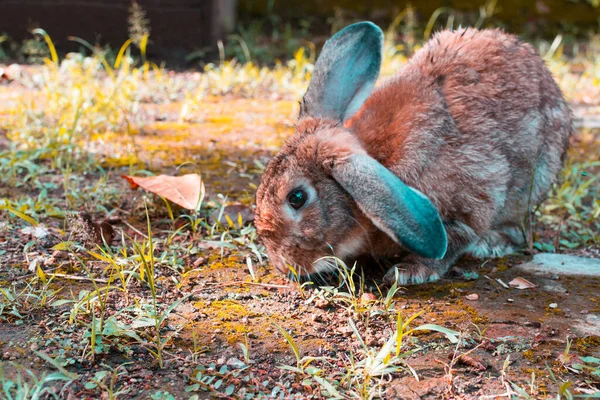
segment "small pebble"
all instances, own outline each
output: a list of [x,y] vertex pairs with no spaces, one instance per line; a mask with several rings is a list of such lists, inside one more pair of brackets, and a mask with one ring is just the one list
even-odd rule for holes
[[311,319],[314,322],[320,323],[323,322],[323,319],[321,315],[317,314],[312,314]]
[[318,299],[315,300],[314,305],[316,308],[323,309],[327,307],[329,303],[327,300],[318,298],[320,299]]
[[372,293],[363,293],[362,297],[361,295],[361,300],[364,302],[377,301],[377,296],[376,296]]
[[477,301],[479,299],[479,295],[477,293],[473,293],[465,296],[467,300],[473,301]]
[[558,304],[556,303],[550,303],[549,305],[549,309],[550,308],[554,309],[558,307]]
[[234,357],[232,357],[228,359],[226,365],[234,369],[241,369],[246,367],[246,364],[242,361]]
[[511,298],[510,298],[506,300],[510,303],[514,302],[515,301]]

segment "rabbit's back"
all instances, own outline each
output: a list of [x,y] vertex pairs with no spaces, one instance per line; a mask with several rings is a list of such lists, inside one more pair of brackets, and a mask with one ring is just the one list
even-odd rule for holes
[[487,30],[464,29],[455,31],[443,31],[434,36],[411,60],[405,71],[409,75],[416,74],[440,91],[459,131],[464,135],[481,136],[490,141],[498,141],[498,145],[507,149],[506,154],[510,157],[514,151],[530,153],[544,142],[564,148],[571,129],[569,110],[558,87],[541,59],[530,45],[500,30]]
[[527,203],[535,204],[543,199],[561,167],[563,158],[572,129],[570,110],[560,90],[542,60],[530,45],[500,30],[485,30],[466,29],[455,31],[444,31],[436,35],[411,61],[406,73],[413,69],[440,91],[459,132],[459,140],[489,143],[497,153],[505,157],[510,166],[505,211],[496,216],[496,223],[507,222],[514,219],[515,215],[507,215],[518,209],[522,210]]
[[405,181],[428,195],[446,219],[462,220],[480,234],[494,226],[512,225],[523,220],[526,207],[543,200],[562,165],[562,161],[572,129],[569,108],[546,66],[531,46],[500,30],[462,29],[438,33],[418,51],[398,74],[375,91],[358,114],[346,124],[358,135],[368,152]]

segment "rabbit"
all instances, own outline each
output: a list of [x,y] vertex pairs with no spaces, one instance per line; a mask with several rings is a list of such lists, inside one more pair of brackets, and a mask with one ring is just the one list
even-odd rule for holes
[[332,255],[348,263],[363,255],[386,261],[405,255],[385,273],[384,281],[405,286],[438,281],[455,261],[466,253],[478,258],[501,257],[525,246],[521,226],[530,209],[544,200],[560,169],[573,128],[570,108],[547,68],[531,46],[500,30],[461,29],[441,31],[428,41],[396,75],[375,88],[382,61],[383,31],[371,22],[360,22],[345,28],[327,40],[316,62],[310,83],[302,100],[295,133],[267,165],[256,193],[255,226],[276,269],[289,276],[291,265],[297,274],[310,277],[337,268]]

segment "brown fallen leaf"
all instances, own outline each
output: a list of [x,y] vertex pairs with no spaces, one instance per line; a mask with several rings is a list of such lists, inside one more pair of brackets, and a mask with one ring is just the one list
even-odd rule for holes
[[120,176],[127,180],[131,185],[133,189],[140,187],[150,192],[160,196],[180,206],[189,210],[196,210],[202,202],[205,192],[204,184],[198,174],[189,174],[181,176],[175,176],[161,175],[149,177],[139,177],[124,175]]
[[[482,361],[475,358],[467,355],[466,354],[460,356],[456,359],[456,363],[460,365],[464,365],[476,371],[483,371],[487,369],[487,365]],[[452,355],[450,355],[449,358],[452,359]]]
[[[238,225],[240,216],[241,216],[241,225],[245,225],[245,224],[254,220],[254,214],[253,210],[249,207],[245,205],[241,204],[234,204],[225,206],[219,222],[224,225],[228,225],[227,217],[236,225]],[[219,217],[220,209],[216,209],[210,214],[209,218],[209,222],[212,224],[216,222]]]
[[537,287],[538,286],[529,281],[521,277],[517,277],[510,281],[509,284],[511,287],[516,288],[521,290],[533,288]]

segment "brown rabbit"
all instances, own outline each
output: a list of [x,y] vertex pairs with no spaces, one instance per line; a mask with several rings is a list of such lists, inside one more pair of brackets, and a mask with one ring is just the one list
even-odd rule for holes
[[349,262],[362,255],[383,259],[406,253],[405,258],[388,272],[386,280],[397,280],[400,285],[437,281],[462,254],[469,253],[480,258],[499,257],[512,252],[525,244],[520,227],[528,209],[543,200],[560,169],[572,127],[569,108],[547,68],[531,46],[500,30],[461,29],[439,33],[422,48],[398,74],[373,91],[380,70],[383,33],[371,22],[361,22],[347,27],[327,41],[318,60],[308,89],[303,99],[295,133],[268,166],[257,192],[256,227],[266,246],[272,263],[285,274],[291,264],[302,276],[318,273],[335,267],[330,254]]

